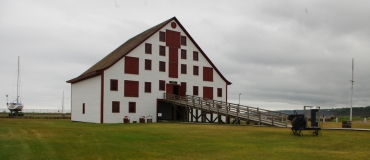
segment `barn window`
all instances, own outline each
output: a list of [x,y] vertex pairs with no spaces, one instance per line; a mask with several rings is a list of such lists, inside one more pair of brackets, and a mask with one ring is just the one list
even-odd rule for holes
[[198,95],[198,86],[193,86],[193,95]]
[[172,28],[176,28],[176,26],[177,26],[175,22],[172,22],[171,25]]
[[110,90],[113,91],[118,91],[118,80],[114,79],[111,79],[110,82]]
[[199,75],[199,67],[197,66],[193,66],[193,75]]
[[145,70],[151,70],[151,68],[152,62],[151,64],[152,61],[148,59],[145,59]]
[[119,113],[120,111],[120,102],[118,101],[112,101],[112,113]]
[[129,110],[129,113],[136,113],[136,102],[129,102],[129,108],[128,106]]
[[159,63],[159,71],[165,72],[165,62],[161,61]]
[[181,73],[183,74],[187,74],[187,65],[185,64],[181,64]]
[[222,88],[217,88],[217,95],[218,97],[222,97]]
[[127,97],[139,97],[139,83],[140,82],[136,81],[125,80],[124,83],[124,96]]
[[130,74],[139,74],[139,58],[134,57],[130,57],[126,56],[125,59],[125,73]]
[[165,88],[165,81],[163,80],[159,80],[159,90],[163,90],[164,92]]
[[151,93],[151,82],[145,82],[145,92],[147,93]]
[[160,46],[159,49],[159,55],[164,56],[165,56],[165,46]]
[[193,54],[193,59],[194,61],[198,61],[198,52],[194,51]]
[[181,59],[187,59],[187,54],[186,50],[182,49],[181,50]]
[[159,35],[159,41],[165,42],[165,32],[161,32],[160,30]]
[[181,36],[181,45],[185,45],[186,47],[186,36]]
[[85,103],[83,103],[82,106],[82,114],[85,114]]
[[213,82],[213,68],[209,67],[203,67],[203,81],[209,81]]
[[152,54],[152,45],[149,43],[145,43],[145,53],[150,54]]

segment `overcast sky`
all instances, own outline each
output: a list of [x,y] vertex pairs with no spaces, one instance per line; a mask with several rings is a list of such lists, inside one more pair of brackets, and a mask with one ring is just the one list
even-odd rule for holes
[[206,54],[228,80],[233,83],[229,88],[229,102],[238,103],[239,93],[241,93],[241,104],[275,110],[286,109],[302,109],[304,105],[316,105],[325,108],[350,107],[352,57],[355,61],[354,80],[353,106],[370,106],[370,1],[312,1],[263,1],[259,0],[249,1],[188,1],[158,0],[154,1],[94,0],[62,0],[58,1],[36,0],[0,0],[0,95],[0,108],[6,108],[6,99],[5,94],[9,94],[9,101],[16,98],[17,57],[20,56],[21,70],[22,100],[26,109],[61,109],[63,90],[65,94],[65,107],[67,111],[70,107],[70,85],[66,81],[78,76],[130,38],[174,16],[178,19]]

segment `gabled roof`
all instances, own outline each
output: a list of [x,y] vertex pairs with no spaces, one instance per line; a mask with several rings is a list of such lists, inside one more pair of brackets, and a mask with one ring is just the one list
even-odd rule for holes
[[157,32],[166,25],[173,20],[178,24],[181,29],[185,32],[187,36],[193,43],[201,53],[212,66],[215,70],[228,85],[232,84],[219,72],[219,71],[198,45],[186,30],[177,19],[175,16],[141,33],[136,36],[131,38],[101,60],[94,65],[79,76],[73,79],[67,81],[67,83],[75,83],[92,77],[100,75],[103,70],[107,69],[113,65],[129,53],[134,49],[141,44],[150,37]]

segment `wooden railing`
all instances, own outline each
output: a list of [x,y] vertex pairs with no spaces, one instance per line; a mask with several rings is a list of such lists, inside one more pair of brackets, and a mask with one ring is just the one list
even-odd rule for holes
[[283,127],[287,127],[287,122],[286,124],[288,114],[283,113],[254,107],[247,106],[215,100],[194,96],[188,95],[184,96],[180,96],[172,94],[168,94],[164,93],[163,99],[168,102],[173,103],[177,105],[180,105],[194,109],[199,109],[205,111],[209,111],[209,112],[235,118],[233,119],[238,119],[246,121],[252,121],[256,122],[260,124]]

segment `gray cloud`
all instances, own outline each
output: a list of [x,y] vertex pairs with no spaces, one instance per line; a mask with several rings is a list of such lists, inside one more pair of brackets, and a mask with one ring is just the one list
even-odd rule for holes
[[[327,108],[340,107],[348,107],[350,102],[351,59],[355,57],[354,106],[370,106],[370,65],[368,61],[370,57],[370,23],[369,2],[365,1],[350,2],[346,1],[214,1],[188,1],[184,2],[162,1],[155,3],[151,1],[0,1],[0,60],[1,68],[0,91],[4,94],[15,94],[14,84],[17,56],[21,55],[22,96],[27,108],[56,108],[61,106],[62,91],[65,91],[67,108],[69,104],[70,85],[64,82],[79,75],[130,38],[167,19],[176,16],[187,30],[227,79],[233,83],[229,88],[229,101],[237,104],[239,93],[242,93],[241,100],[245,105],[257,105],[271,109],[300,109],[302,105],[320,105]],[[5,104],[5,98],[0,99],[0,104]]]

